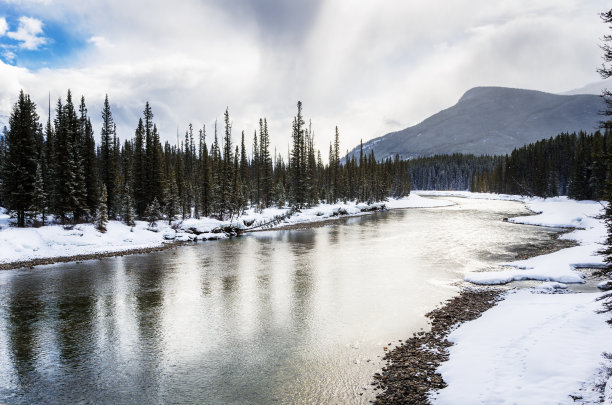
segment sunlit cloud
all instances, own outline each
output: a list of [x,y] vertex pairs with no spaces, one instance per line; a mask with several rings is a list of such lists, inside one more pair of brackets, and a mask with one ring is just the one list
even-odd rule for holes
[[109,42],[105,37],[101,36],[94,36],[90,38],[89,37],[88,43],[94,44],[96,47],[101,48],[112,48],[115,46]]
[[6,35],[10,38],[20,42],[19,47],[28,50],[35,50],[46,43],[48,39],[43,36],[43,22],[35,18],[23,16],[19,18],[19,23],[17,31],[7,33]]
[[8,24],[5,18],[4,17],[0,17],[0,37],[5,35],[5,34],[8,30]]

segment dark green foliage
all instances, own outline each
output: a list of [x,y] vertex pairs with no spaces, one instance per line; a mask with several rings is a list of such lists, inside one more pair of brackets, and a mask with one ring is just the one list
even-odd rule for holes
[[[604,215],[604,219],[607,230],[607,238],[605,246],[602,252],[607,265],[605,271],[608,274],[612,274],[612,146],[609,137],[604,137],[603,146],[594,152],[604,157],[606,175],[603,184],[604,188],[601,194],[606,202],[606,207]],[[604,52],[603,58],[604,62],[598,71],[604,80],[612,76],[612,48],[610,44],[612,41],[612,35],[606,34],[603,39],[602,49]],[[601,122],[601,126],[607,135],[612,128],[612,90],[606,89],[602,94],[606,104],[606,108],[603,112],[605,119]],[[612,30],[612,9],[599,15],[607,26]],[[601,176],[599,172],[600,169],[596,164],[593,169],[597,178],[593,183],[598,183],[602,181]],[[608,310],[612,310],[612,305],[610,302],[610,295],[608,295],[608,300],[605,304]],[[602,149],[605,153],[601,153]]]
[[576,134],[561,134],[556,137],[536,142],[514,150],[509,156],[499,157],[472,157],[472,161],[481,161],[478,167],[471,165],[471,180],[469,189],[473,191],[490,192],[547,197],[559,195],[567,195],[571,198],[582,200],[600,199],[604,194],[606,171],[604,148],[611,142],[608,130],[603,135],[599,132],[589,135],[583,132]]
[[103,233],[107,231],[106,226],[108,222],[108,209],[107,207],[108,195],[105,184],[103,185],[101,194],[96,211],[94,222],[97,230]]
[[37,221],[40,216],[40,223],[43,227],[45,225],[47,213],[47,199],[46,195],[44,182],[42,169],[42,165],[39,160],[37,164],[34,187],[34,192],[32,198],[32,203],[31,205],[32,213],[35,219],[35,224]]
[[9,120],[10,129],[5,134],[4,147],[2,163],[2,189],[3,201],[7,209],[16,216],[18,227],[24,227],[26,223],[26,216],[29,215],[34,195],[38,162],[37,139],[40,134],[40,128],[36,111],[36,106],[25,93],[21,90],[18,100],[13,107]]

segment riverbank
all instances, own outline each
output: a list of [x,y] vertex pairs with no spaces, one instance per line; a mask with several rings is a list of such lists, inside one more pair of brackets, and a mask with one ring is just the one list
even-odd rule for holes
[[578,244],[506,264],[507,270],[467,274],[465,280],[475,284],[485,285],[502,284],[520,280],[541,280],[546,282],[534,288],[502,292],[499,288],[491,289],[468,290],[427,316],[433,321],[431,331],[418,333],[386,355],[387,365],[381,374],[375,376],[375,386],[383,391],[377,395],[376,403],[428,403],[451,404],[495,403],[531,404],[536,403],[612,403],[612,359],[608,352],[612,351],[612,329],[606,322],[611,314],[600,314],[605,294],[600,292],[568,294],[568,283],[584,283],[585,275],[578,270],[583,267],[600,267],[604,264],[598,252],[605,237],[605,226],[597,216],[603,208],[599,202],[578,202],[564,198],[544,199],[464,193],[422,192],[429,195],[512,200],[523,201],[536,215],[508,219],[512,222],[575,229],[559,236],[559,241]]
[[107,230],[104,234],[96,230],[93,224],[80,224],[68,227],[53,225],[36,228],[17,228],[10,226],[10,219],[4,209],[0,209],[0,270],[63,262],[87,260],[129,254],[140,254],[165,249],[189,242],[223,239],[232,236],[226,229],[234,229],[242,231],[280,229],[295,227],[307,227],[313,224],[321,224],[340,218],[367,214],[386,209],[439,207],[453,204],[447,201],[422,197],[412,193],[409,197],[371,204],[355,203],[324,204],[294,212],[287,208],[267,208],[260,212],[250,208],[241,216],[230,221],[222,221],[212,218],[192,218],[170,224],[166,221],[157,221],[152,228],[146,221],[136,221],[135,227],[130,227],[119,221],[110,221],[107,225]]

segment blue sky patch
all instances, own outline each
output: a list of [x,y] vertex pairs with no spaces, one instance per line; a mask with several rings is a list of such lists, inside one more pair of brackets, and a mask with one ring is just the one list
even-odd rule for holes
[[0,15],[0,19],[4,18],[8,25],[8,29],[0,38],[0,59],[5,63],[34,70],[42,68],[61,68],[71,66],[78,52],[89,46],[87,42],[88,37],[83,35],[77,29],[70,31],[71,24],[62,24],[52,21],[47,21],[43,17],[26,13],[21,13],[17,10],[9,8]]

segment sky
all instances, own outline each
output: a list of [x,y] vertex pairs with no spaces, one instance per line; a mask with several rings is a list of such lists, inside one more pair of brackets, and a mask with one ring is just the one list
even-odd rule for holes
[[342,150],[350,149],[360,142],[417,124],[429,116],[456,103],[464,92],[475,86],[504,86],[562,93],[600,80],[596,70],[602,63],[601,38],[609,31],[597,15],[609,7],[605,0],[382,0],[182,0],[178,2],[115,0],[80,2],[69,0],[0,0],[0,120],[6,120],[21,88],[38,104],[42,119],[46,122],[49,94],[52,107],[70,88],[75,98],[84,94],[97,137],[100,131],[100,111],[106,93],[122,140],[132,137],[147,100],[151,104],[162,139],[175,142],[177,134],[182,138],[190,122],[197,130],[205,126],[210,141],[216,118],[221,132],[225,108],[230,108],[233,141],[238,143],[243,130],[250,145],[260,117],[267,117],[272,147],[286,154],[297,101],[302,101],[305,119],[311,120],[316,144],[325,158],[337,125]]

